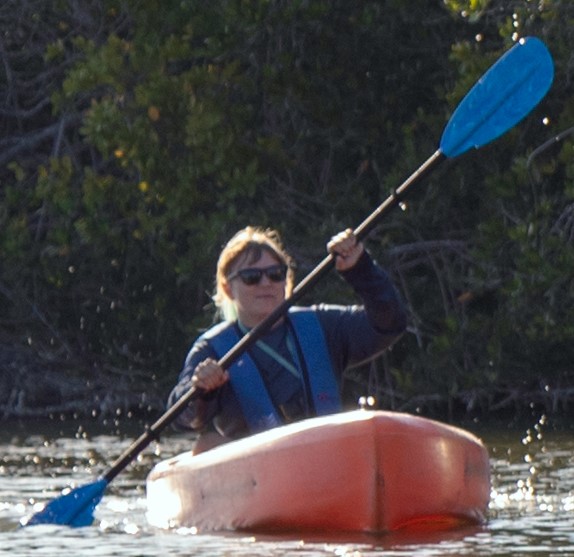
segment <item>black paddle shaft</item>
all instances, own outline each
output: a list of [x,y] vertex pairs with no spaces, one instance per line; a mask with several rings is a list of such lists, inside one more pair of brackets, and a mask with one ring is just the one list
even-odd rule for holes
[[[225,369],[229,368],[233,362],[259,340],[293,305],[328,273],[334,265],[336,255],[328,254],[294,289],[291,295],[287,298],[261,322],[246,334],[219,360],[218,364]],[[193,400],[201,394],[200,389],[192,388],[154,423],[117,459],[103,477],[109,483],[144,449],[154,440],[159,440],[160,433],[177,418]],[[388,211],[401,202],[410,187],[424,178],[441,162],[446,158],[439,149],[430,157],[374,211],[353,231],[358,241],[365,239]]]
[[[443,133],[438,150],[354,231],[359,240],[363,240],[389,209],[400,203],[409,188],[427,175],[444,159],[458,156],[472,148],[478,148],[492,141],[510,129],[528,114],[546,94],[553,80],[554,70],[552,58],[543,42],[533,37],[527,37],[522,39],[487,71],[463,99],[451,117]],[[38,524],[45,523],[78,525],[87,525],[92,517],[87,515],[98,503],[105,487],[115,477],[181,413],[200,392],[192,388],[125,451],[98,481],[65,494],[49,503],[43,510],[33,516],[31,523]],[[333,267],[336,255],[329,254],[294,290],[291,296],[262,322],[241,339],[218,363],[227,369],[235,359],[262,336],[312,286]]]

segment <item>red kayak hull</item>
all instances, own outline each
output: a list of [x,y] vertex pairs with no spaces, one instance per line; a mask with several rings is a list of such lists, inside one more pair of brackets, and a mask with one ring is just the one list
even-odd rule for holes
[[355,411],[325,417],[315,418],[278,428],[218,447],[195,456],[189,452],[159,463],[147,478],[148,518],[151,524],[161,527],[192,527],[203,530],[297,531],[301,530],[381,533],[404,529],[442,529],[464,524],[484,522],[490,496],[489,460],[487,450],[478,438],[463,430],[431,420],[402,413],[375,411]]

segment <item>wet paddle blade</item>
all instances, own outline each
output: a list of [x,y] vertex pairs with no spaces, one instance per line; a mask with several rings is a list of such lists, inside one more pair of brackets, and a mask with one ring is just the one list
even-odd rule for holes
[[72,490],[51,501],[40,511],[31,516],[29,519],[22,522],[22,526],[27,526],[43,524],[51,524],[64,525],[76,527],[88,526],[92,524],[94,520],[93,512],[100,501],[108,484],[107,480],[101,479],[92,483]]
[[479,148],[499,137],[527,116],[546,94],[551,86],[554,75],[554,66],[551,55],[542,41],[533,37],[528,37],[521,40],[498,60],[480,79],[463,99],[453,114],[443,133],[440,144],[440,150],[447,157],[455,157],[474,147]]

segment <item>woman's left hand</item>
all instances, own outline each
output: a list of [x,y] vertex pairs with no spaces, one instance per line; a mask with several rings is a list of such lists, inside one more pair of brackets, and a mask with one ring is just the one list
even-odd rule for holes
[[336,255],[335,262],[335,266],[338,271],[344,271],[353,267],[357,262],[364,250],[363,242],[358,242],[356,237],[351,229],[346,229],[331,238],[327,245],[328,252]]

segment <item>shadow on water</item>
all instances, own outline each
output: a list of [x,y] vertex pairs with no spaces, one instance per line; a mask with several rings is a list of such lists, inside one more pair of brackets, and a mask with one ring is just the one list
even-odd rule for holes
[[[486,525],[482,526],[473,525],[458,528],[422,531],[399,531],[382,534],[375,534],[356,532],[288,532],[266,533],[252,533],[251,537],[255,541],[271,543],[279,541],[284,542],[297,542],[305,544],[326,544],[333,545],[350,544],[383,549],[389,549],[404,546],[413,547],[411,546],[429,545],[459,542],[470,536],[478,535],[486,530]],[[225,533],[226,537],[239,537],[241,533]]]

